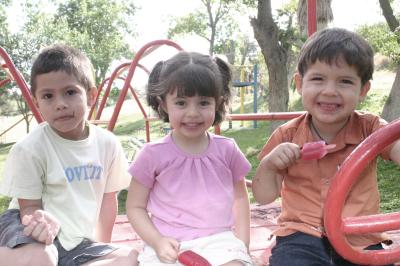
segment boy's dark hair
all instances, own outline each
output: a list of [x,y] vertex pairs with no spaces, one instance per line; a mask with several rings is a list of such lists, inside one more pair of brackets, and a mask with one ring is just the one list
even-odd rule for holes
[[304,75],[310,65],[315,63],[318,60],[330,64],[337,63],[338,59],[343,58],[348,65],[355,67],[363,85],[368,81],[372,79],[372,75],[374,70],[374,63],[373,61],[374,53],[367,41],[357,34],[346,29],[334,28],[329,28],[314,33],[304,44],[300,52],[298,64],[298,71],[301,76],[305,76]]
[[229,101],[231,94],[230,86],[232,76],[230,68],[224,61],[219,58],[213,58],[209,56],[194,52],[180,52],[166,61],[161,61],[156,64],[149,76],[147,87],[147,102],[158,114],[161,119],[165,122],[169,122],[168,114],[161,108],[161,101],[164,101],[167,93],[172,93],[176,88],[178,96],[186,96],[190,97],[195,95],[213,97],[217,103],[215,118],[213,125],[217,124],[223,121],[226,110],[225,108]]
[[31,84],[31,92],[34,97],[37,88],[36,79],[38,75],[49,73],[49,72],[64,71],[69,74],[74,76],[83,87],[88,91],[95,86],[94,73],[92,64],[86,55],[78,49],[62,44],[56,44],[44,48],[38,55],[35,60],[31,69],[31,76],[30,80]]

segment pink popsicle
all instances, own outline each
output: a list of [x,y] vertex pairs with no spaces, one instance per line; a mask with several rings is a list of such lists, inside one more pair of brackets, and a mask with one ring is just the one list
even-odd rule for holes
[[178,259],[178,261],[182,264],[186,266],[212,266],[207,260],[198,254],[190,250],[186,250],[179,254]]
[[314,142],[309,142],[304,144],[301,151],[301,159],[306,160],[312,160],[316,159],[317,160],[322,158],[329,152],[327,151],[336,147],[336,144],[332,144],[326,145],[325,141],[318,141]]

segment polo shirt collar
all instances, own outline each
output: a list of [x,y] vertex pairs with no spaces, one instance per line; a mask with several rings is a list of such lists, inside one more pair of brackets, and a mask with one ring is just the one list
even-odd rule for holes
[[[338,135],[334,138],[332,143],[336,144],[338,146],[334,150],[339,149],[348,144],[359,144],[360,140],[364,139],[360,125],[359,120],[359,116],[357,112],[353,112],[351,115],[349,120],[345,127],[340,131]],[[311,142],[315,140],[311,132],[310,127],[311,116],[308,112],[300,120],[292,141],[297,144],[301,147],[307,142]]]

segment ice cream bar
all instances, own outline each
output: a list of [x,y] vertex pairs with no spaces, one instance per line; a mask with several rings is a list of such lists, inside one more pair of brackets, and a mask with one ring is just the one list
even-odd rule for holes
[[315,141],[317,142],[313,142],[305,143],[302,148],[301,153],[301,159],[306,160],[317,160],[322,158],[327,154],[329,149],[333,149],[336,145],[334,144],[326,145],[325,141]]
[[178,256],[178,261],[182,264],[186,266],[212,266],[207,260],[198,254],[190,250],[188,250],[181,252]]

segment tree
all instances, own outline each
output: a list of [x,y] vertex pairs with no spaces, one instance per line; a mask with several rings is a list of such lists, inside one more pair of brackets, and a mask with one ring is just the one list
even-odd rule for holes
[[[0,43],[3,47],[2,40],[7,40],[4,45],[17,68],[28,82],[32,59],[42,47],[58,42],[66,43],[81,49],[88,55],[94,65],[97,85],[105,75],[113,61],[132,56],[125,38],[127,34],[133,35],[133,25],[129,22],[135,11],[134,5],[129,1],[115,0],[111,1],[101,0],[73,0],[67,1],[47,0],[23,1],[21,10],[26,16],[26,21],[19,31],[6,39],[0,38]],[[12,90],[12,94],[20,112],[25,118],[29,117],[29,110],[24,100],[18,90]],[[42,8],[47,5],[54,5],[54,9]],[[28,132],[29,130],[29,120],[25,119]],[[0,0],[0,9],[2,3],[8,0]],[[0,29],[2,24],[0,14]],[[49,10],[56,10],[56,12],[49,12]],[[0,31],[1,38],[4,31]]]
[[241,1],[229,0],[200,0],[204,8],[204,9],[190,13],[186,16],[175,19],[172,23],[173,24],[168,32],[168,38],[174,38],[174,36],[191,33],[195,34],[205,39],[209,42],[209,54],[212,55],[216,52],[230,54],[232,59],[232,49],[235,49],[232,41],[234,40],[235,32],[239,32],[237,20],[233,19],[239,15],[241,10],[246,10],[248,6],[254,5],[254,0]]
[[[393,84],[388,98],[384,106],[382,113],[382,117],[388,121],[392,121],[399,117],[400,113],[400,105],[398,104],[400,101],[400,56],[396,58],[397,68],[396,72],[396,76]],[[399,23],[398,19],[394,16],[392,7],[389,0],[379,0],[379,3],[386,21],[391,31],[395,34],[396,40],[398,45],[400,45],[400,30]],[[397,51],[399,51],[397,46]]]
[[[280,30],[277,23],[272,16],[271,4],[271,0],[258,0],[258,8],[257,17],[251,18],[251,24],[253,28],[255,38],[259,45],[268,69],[269,83],[268,106],[269,112],[286,112],[288,109],[289,94],[288,87],[288,54],[296,38],[295,30],[293,26],[293,14],[288,17],[286,21],[286,30]],[[275,129],[282,122],[274,121],[271,124],[271,130]]]
[[113,61],[125,58],[131,58],[132,54],[129,50],[129,46],[126,41],[125,36],[129,35],[134,36],[134,26],[131,22],[136,9],[132,1],[112,0],[70,0],[66,2],[62,1],[58,4],[57,14],[54,16],[53,23],[59,23],[62,29],[65,25],[70,34],[64,35],[58,35],[59,40],[62,40],[82,49],[88,56],[91,60],[95,68],[96,80],[98,84],[105,76],[110,66]]
[[[7,20],[5,7],[10,4],[10,0],[0,0],[0,46],[7,50],[7,44],[10,37],[10,33],[9,33]],[[9,100],[10,93],[9,89],[12,87],[9,85],[4,86],[0,87],[0,115],[4,114],[8,114],[12,111],[12,107]],[[0,80],[4,80],[6,77],[6,73],[2,71],[0,71]],[[0,65],[2,61],[0,58]]]

